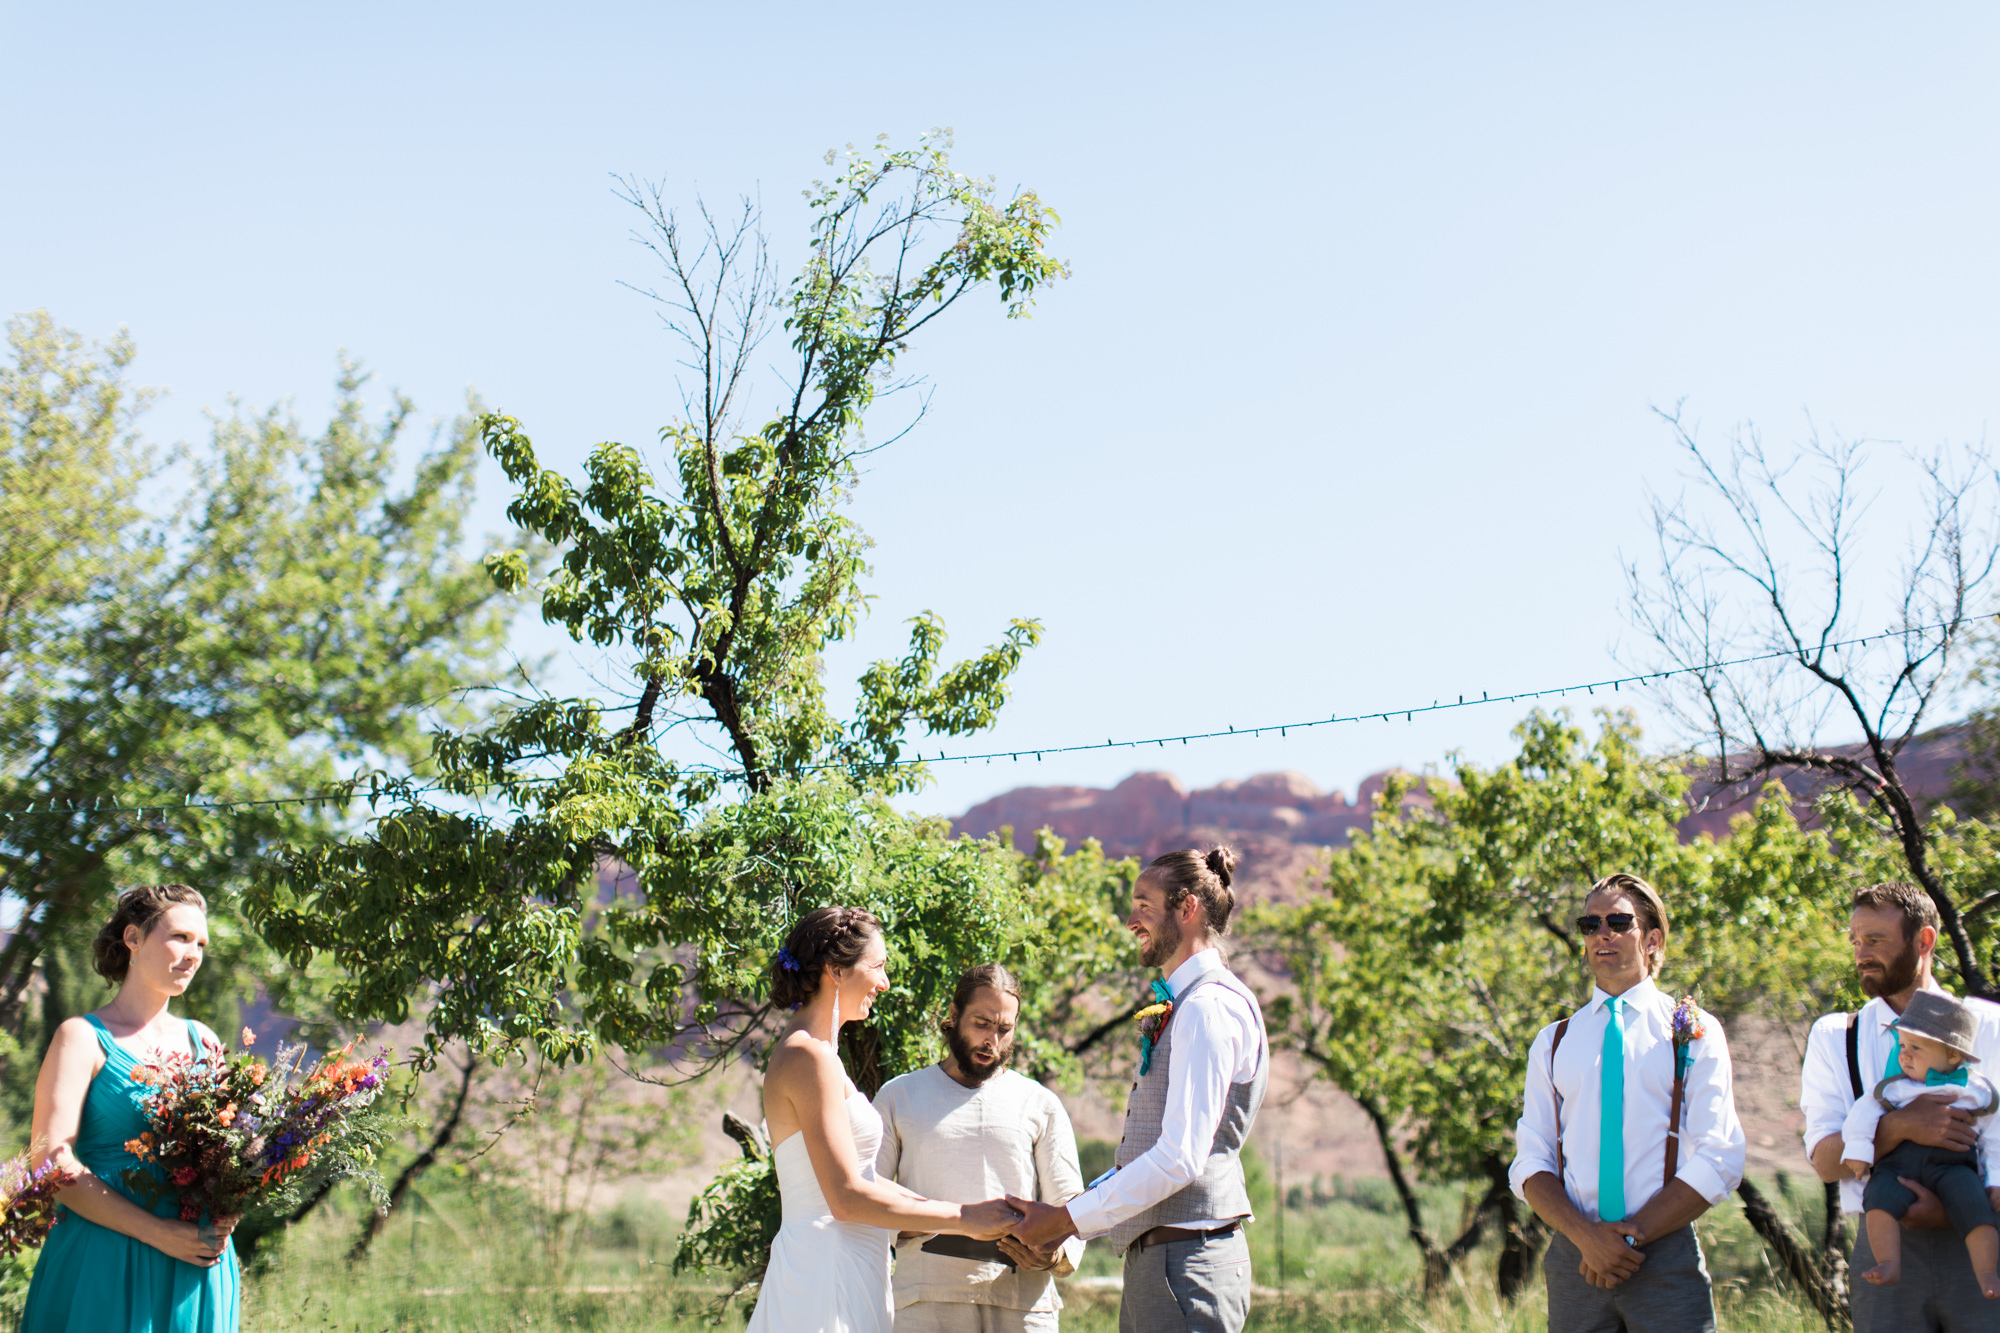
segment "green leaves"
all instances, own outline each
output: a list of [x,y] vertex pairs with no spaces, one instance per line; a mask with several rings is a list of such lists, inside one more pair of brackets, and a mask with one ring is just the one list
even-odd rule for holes
[[[227,1000],[249,993],[268,959],[238,914],[238,899],[276,842],[311,842],[344,823],[342,803],[282,803],[282,798],[333,789],[355,770],[412,770],[426,759],[430,727],[476,717],[480,687],[493,683],[510,610],[494,579],[460,551],[479,439],[463,418],[416,458],[406,487],[391,484],[411,406],[399,398],[374,422],[361,402],[365,375],[343,363],[332,418],[315,433],[278,411],[235,411],[218,421],[207,447],[191,454],[175,510],[149,514],[135,501],[170,489],[131,429],[136,395],[122,382],[130,344],[93,351],[40,314],[12,323],[11,364],[0,368],[0,507],[40,498],[51,510],[0,527],[0,808],[54,810],[0,828],[0,890],[23,905],[25,924],[0,952],[0,1019],[18,1030],[30,974],[57,975],[47,1015],[59,1019],[103,994],[84,967],[87,938],[115,890],[133,882],[190,881],[209,895],[214,946],[229,966],[204,970],[195,1003],[226,1027]],[[501,559],[502,584],[525,576],[532,550]],[[66,545],[60,560],[32,545],[51,532]],[[397,824],[385,834],[408,849],[420,830]],[[282,1003],[286,986],[317,984],[304,975],[273,977]],[[201,808],[213,801],[251,802],[220,812]]]
[[1277,1012],[1275,1025],[1336,1085],[1380,1107],[1407,1131],[1419,1168],[1438,1179],[1488,1178],[1493,1164],[1510,1159],[1528,1046],[1540,1029],[1581,1004],[1590,984],[1569,922],[1591,882],[1617,869],[1639,874],[1662,891],[1672,927],[1661,985],[1678,993],[1699,988],[1707,1006],[1725,1019],[1752,1012],[1789,1022],[1807,1020],[1839,1003],[1853,971],[1841,944],[1851,870],[1825,832],[1801,830],[1780,788],[1734,820],[1730,839],[1678,840],[1689,778],[1679,757],[1647,757],[1630,714],[1601,712],[1595,739],[1563,717],[1537,713],[1519,727],[1520,752],[1513,761],[1490,770],[1460,761],[1447,779],[1426,780],[1416,803],[1400,806],[1393,790],[1378,809],[1375,828],[1332,856],[1323,892],[1303,904],[1261,912],[1255,926],[1287,954],[1300,995]]
[[[595,446],[576,479],[544,467],[521,422],[493,413],[479,419],[479,437],[516,489],[507,513],[555,557],[538,580],[528,555],[496,553],[484,565],[497,587],[535,590],[543,619],[594,649],[615,681],[600,697],[527,699],[507,714],[433,736],[434,781],[392,783],[373,827],[335,847],[298,846],[252,901],[260,927],[293,958],[333,958],[349,975],[337,998],[353,1018],[399,1015],[414,997],[427,1013],[430,1049],[462,1036],[483,1052],[527,1040],[560,1061],[607,1041],[635,1049],[672,1047],[699,1066],[762,1038],[767,957],[797,914],[824,903],[861,903],[888,921],[902,974],[851,1058],[861,1078],[929,1056],[940,996],[965,963],[1016,947],[1036,893],[1064,879],[1024,877],[1017,854],[896,813],[886,797],[922,783],[922,767],[901,763],[913,733],[960,736],[990,725],[1040,625],[1016,619],[997,643],[959,663],[945,661],[943,623],[918,616],[905,657],[869,668],[854,719],[832,713],[822,672],[826,648],[854,631],[864,610],[867,538],[847,514],[860,423],[912,337],[944,308],[989,282],[1012,315],[1067,268],[1043,252],[1054,219],[1030,193],[998,206],[989,186],[952,171],[939,139],[910,150],[861,153],[811,195],[810,250],[788,290],[766,280],[761,237],[714,230],[698,251],[685,247],[672,216],[649,209],[676,321],[690,343],[690,416],[660,430],[661,459],[614,441]],[[780,312],[796,359],[768,417],[740,421],[731,406],[768,310]],[[699,736],[718,762],[677,763],[661,747],[668,734]],[[1115,931],[1115,914],[1079,916]]]

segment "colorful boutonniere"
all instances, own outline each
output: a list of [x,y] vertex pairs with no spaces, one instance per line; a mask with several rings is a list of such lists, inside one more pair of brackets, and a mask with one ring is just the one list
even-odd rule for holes
[[1140,1072],[1142,1077],[1149,1073],[1153,1051],[1159,1035],[1171,1017],[1174,1009],[1171,990],[1162,981],[1156,980],[1151,983],[1151,990],[1158,998],[1158,1002],[1144,1007],[1135,1014],[1135,1021],[1142,1036],[1142,1058]]
[[1675,1056],[1675,1074],[1677,1078],[1684,1078],[1692,1058],[1689,1049],[1690,1043],[1705,1036],[1705,1031],[1696,995],[1685,995],[1676,1005],[1671,1020],[1671,1032]]

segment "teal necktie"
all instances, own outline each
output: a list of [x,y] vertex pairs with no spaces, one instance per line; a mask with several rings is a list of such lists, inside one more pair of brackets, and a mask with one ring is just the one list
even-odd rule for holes
[[1900,1030],[1892,1026],[1890,1030],[1892,1035],[1892,1045],[1885,1066],[1883,1078],[1888,1079],[1902,1077],[1900,1062]]
[[1598,1208],[1600,1219],[1609,1222],[1622,1221],[1626,1215],[1624,1191],[1624,1040],[1617,996],[1606,1001],[1608,1019],[1605,1027],[1601,1068]]

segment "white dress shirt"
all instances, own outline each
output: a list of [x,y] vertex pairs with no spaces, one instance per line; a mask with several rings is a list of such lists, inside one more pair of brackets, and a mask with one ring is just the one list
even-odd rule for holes
[[[1846,1059],[1847,1013],[1837,1012],[1818,1019],[1810,1032],[1801,1077],[1800,1107],[1804,1117],[1803,1143],[1809,1160],[1814,1147],[1828,1137],[1843,1138],[1846,1119],[1855,1102]],[[1901,1072],[1890,1067],[1891,1055],[1898,1045],[1892,1025],[1898,1015],[1878,996],[1862,1007],[1857,1020],[1857,1053],[1864,1098],[1870,1098],[1876,1082]],[[1974,1050],[1979,1065],[1989,1071],[2000,1067],[2000,1006],[1977,999],[1963,1000],[1978,1022]],[[1844,1177],[1840,1186],[1843,1211],[1862,1213],[1864,1181]],[[1988,1185],[2000,1184],[1994,1175],[1994,1157],[1989,1155],[1986,1162]],[[1933,980],[1923,988],[1943,993]]]
[[[1247,1082],[1255,1075],[1260,1054],[1259,1017],[1235,991],[1211,983],[1176,1003],[1171,1019],[1172,1045],[1161,1133],[1157,1142],[1103,1183],[1069,1201],[1068,1209],[1079,1236],[1095,1237],[1189,1185],[1205,1166],[1218,1128],[1230,1084]],[[1199,950],[1173,971],[1166,984],[1176,996],[1203,971],[1222,962],[1219,949]],[[1237,1219],[1202,1219],[1178,1224],[1190,1230],[1215,1229]]]
[[[1523,1114],[1517,1126],[1517,1151],[1508,1176],[1514,1193],[1525,1200],[1525,1181],[1542,1172],[1559,1175],[1568,1197],[1587,1217],[1597,1221],[1603,1049],[1611,995],[1595,987],[1589,1005],[1573,1014],[1555,1057],[1552,1083],[1550,1050],[1556,1024],[1543,1029],[1530,1047]],[[1627,1218],[1636,1213],[1662,1189],[1675,1063],[1670,1020],[1676,1004],[1647,978],[1618,998],[1624,1030],[1624,1189]],[[1742,1180],[1747,1144],[1733,1102],[1731,1061],[1721,1025],[1710,1013],[1699,1012],[1704,1034],[1689,1046],[1690,1061],[1685,1080],[1676,1175],[1711,1205],[1721,1202]]]

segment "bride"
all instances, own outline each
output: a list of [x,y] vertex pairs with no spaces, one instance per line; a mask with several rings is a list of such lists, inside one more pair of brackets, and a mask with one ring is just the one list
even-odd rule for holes
[[874,1165],[882,1134],[882,1119],[846,1076],[835,1046],[841,1022],[866,1018],[876,995],[888,988],[886,947],[877,918],[859,908],[829,907],[810,912],[796,924],[773,964],[773,1003],[796,1010],[771,1056],[763,1088],[766,1127],[771,1137],[782,1202],[782,1220],[747,1333],[891,1333],[894,1315],[889,1266],[890,1242],[897,1231],[952,1232],[988,1240],[1004,1235],[1020,1216],[1004,1199],[964,1205],[929,1200],[876,1176]]

